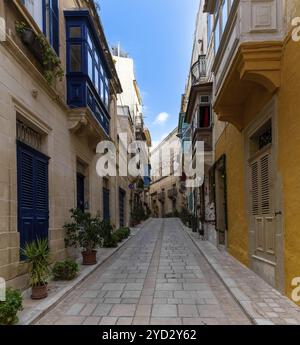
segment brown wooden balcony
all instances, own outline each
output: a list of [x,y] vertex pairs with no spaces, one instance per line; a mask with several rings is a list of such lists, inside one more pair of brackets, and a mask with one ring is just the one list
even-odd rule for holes
[[209,127],[205,128],[198,128],[194,129],[193,136],[193,145],[195,145],[196,141],[204,141],[204,147],[205,151],[212,151],[212,127]]

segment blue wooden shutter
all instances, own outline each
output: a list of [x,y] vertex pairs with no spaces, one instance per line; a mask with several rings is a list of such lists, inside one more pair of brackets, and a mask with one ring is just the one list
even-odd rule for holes
[[124,190],[120,188],[119,191],[119,217],[120,227],[124,227],[125,225],[125,204],[126,192]]
[[103,188],[103,217],[105,221],[110,221],[110,206],[109,208],[110,200],[110,194],[109,189],[105,188]]
[[20,244],[21,248],[24,248],[25,244],[33,241],[38,238],[42,239],[48,237],[49,220],[49,203],[48,180],[48,164],[49,158],[25,144],[18,142],[17,145],[17,164],[18,186],[18,229],[20,233]]
[[49,0],[49,11],[50,37],[50,42],[53,48],[58,55],[59,55],[59,7],[58,0]]
[[31,239],[34,238],[34,182],[33,178],[34,172],[34,158],[33,154],[29,151],[23,149],[23,148],[20,144],[18,147],[18,227],[20,234],[20,244],[22,248],[26,243],[31,242]]
[[84,187],[84,183],[85,177],[82,175],[78,173],[77,174],[77,208],[81,210],[83,213],[85,210],[85,202],[84,193],[85,195]]
[[35,230],[37,237],[42,238],[47,238],[48,236],[49,203],[48,180],[48,158],[37,155],[35,161],[35,174],[34,178],[35,182],[35,216],[36,214]]

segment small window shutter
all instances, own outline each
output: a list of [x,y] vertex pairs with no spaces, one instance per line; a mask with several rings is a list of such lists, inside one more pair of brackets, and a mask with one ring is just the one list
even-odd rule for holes
[[258,162],[256,161],[251,164],[251,185],[252,189],[251,193],[252,201],[252,215],[254,215],[255,216],[259,214],[259,175]]
[[36,209],[40,211],[47,211],[48,209],[48,161],[45,159],[39,158],[37,159],[36,160],[36,170],[35,172],[36,174],[35,178],[36,184],[35,189],[36,187]]
[[32,154],[23,150],[19,150],[18,171],[19,184],[22,185],[22,189],[20,189],[20,193],[19,197],[20,207],[28,210],[33,209],[34,201],[34,185],[32,177],[34,173],[34,160]]
[[53,48],[58,55],[59,55],[59,7],[58,0],[49,0],[49,9],[50,37],[50,42]]
[[262,214],[266,215],[270,213],[270,169],[269,164],[270,156],[271,155],[267,154],[260,159],[261,179],[261,202]]
[[251,183],[252,191],[251,189],[252,211],[253,216],[263,215],[267,215],[270,213],[271,209],[270,181],[270,154],[268,153],[253,161],[251,165]]

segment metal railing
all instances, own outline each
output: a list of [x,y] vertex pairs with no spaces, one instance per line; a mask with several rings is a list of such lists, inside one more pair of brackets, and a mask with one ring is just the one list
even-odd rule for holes
[[169,198],[171,199],[175,199],[177,197],[178,193],[177,188],[175,187],[172,188],[167,191],[167,193]]
[[192,85],[194,85],[199,83],[203,80],[201,79],[206,77],[206,55],[200,55],[198,59],[193,65],[191,68]]

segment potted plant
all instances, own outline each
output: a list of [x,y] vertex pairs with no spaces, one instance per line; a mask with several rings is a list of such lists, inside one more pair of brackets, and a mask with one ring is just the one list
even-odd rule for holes
[[0,301],[0,325],[12,325],[17,323],[18,321],[17,313],[23,309],[22,302],[22,296],[20,291],[15,289],[9,288],[6,289],[5,299],[4,301]]
[[31,299],[42,299],[48,296],[47,290],[48,280],[50,275],[49,262],[49,254],[48,239],[37,239],[37,240],[25,245],[27,246],[21,251],[26,258],[26,262],[29,264],[29,268],[30,278],[29,282],[32,289]]
[[97,247],[101,246],[103,241],[103,224],[98,216],[94,217],[88,212],[83,212],[79,209],[71,209],[71,214],[72,222],[64,225],[66,232],[65,243],[67,247],[71,246],[82,249],[83,265],[93,265],[97,263],[96,255],[97,253]]
[[58,280],[70,280],[74,279],[77,275],[79,271],[79,266],[77,262],[71,259],[66,259],[66,260],[58,262],[56,262],[52,270],[53,279],[57,281]]
[[102,221],[101,224],[102,230],[103,242],[102,246],[105,248],[114,248],[118,246],[119,238],[118,234],[115,232],[113,232],[113,226],[107,221]]
[[15,28],[16,26],[16,31],[20,34],[22,42],[26,45],[28,45],[28,46],[33,44],[35,39],[35,35],[32,29],[28,27],[27,27],[26,23],[22,22],[16,22]]
[[64,71],[61,64],[61,61],[54,50],[52,48],[47,40],[44,35],[36,35],[31,28],[28,27],[26,23],[22,22],[16,22],[15,26],[17,32],[20,36],[23,43],[28,46],[35,57],[44,68],[44,77],[50,85],[56,77],[61,81],[64,76]]

